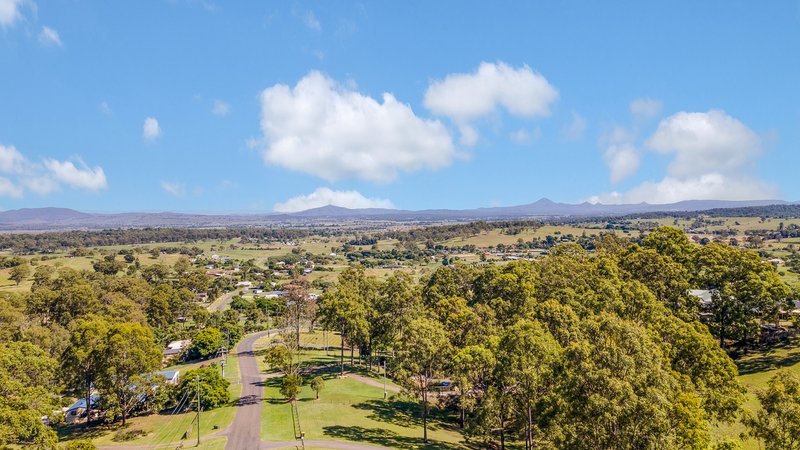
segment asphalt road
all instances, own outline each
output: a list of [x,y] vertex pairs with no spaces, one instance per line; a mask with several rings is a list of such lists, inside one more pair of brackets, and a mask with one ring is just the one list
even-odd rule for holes
[[229,429],[226,450],[251,450],[258,449],[261,443],[260,439],[263,385],[262,377],[259,372],[257,361],[253,351],[253,346],[256,340],[267,335],[266,331],[247,336],[237,347],[238,361],[242,388],[241,395],[233,423]]
[[226,294],[220,299],[218,299],[211,303],[207,308],[211,311],[222,311],[227,308],[230,303],[232,299],[235,295],[240,295],[243,290],[235,290]]

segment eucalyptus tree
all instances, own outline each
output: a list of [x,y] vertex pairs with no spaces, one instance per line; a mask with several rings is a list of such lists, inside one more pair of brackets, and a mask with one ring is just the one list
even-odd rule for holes
[[426,318],[418,318],[411,321],[400,336],[396,361],[396,375],[401,385],[420,399],[423,423],[423,441],[427,443],[428,418],[429,406],[428,396],[431,383],[444,374],[444,370],[450,360],[451,349],[449,339],[442,325],[436,321]]

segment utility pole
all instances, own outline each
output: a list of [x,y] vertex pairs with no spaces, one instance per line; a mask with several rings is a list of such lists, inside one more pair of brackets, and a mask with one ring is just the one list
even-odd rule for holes
[[225,347],[221,347],[219,351],[219,353],[221,356],[221,362],[222,376],[224,379],[225,375],[226,358],[227,352],[227,348]]

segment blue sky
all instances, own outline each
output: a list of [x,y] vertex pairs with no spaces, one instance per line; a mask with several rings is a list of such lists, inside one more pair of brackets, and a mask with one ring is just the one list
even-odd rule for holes
[[289,211],[330,203],[353,207],[462,208],[522,204],[537,200],[665,203],[685,199],[800,199],[796,173],[800,160],[800,2],[623,2],[228,2],[167,0],[133,2],[0,0],[0,208],[60,206],[89,211]]

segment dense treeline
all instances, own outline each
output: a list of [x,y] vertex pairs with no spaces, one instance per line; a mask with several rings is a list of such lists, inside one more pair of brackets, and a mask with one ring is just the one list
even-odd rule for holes
[[429,226],[417,229],[389,231],[383,234],[384,237],[398,240],[402,242],[407,241],[423,241],[441,242],[453,238],[473,235],[499,228],[510,234],[517,234],[526,229],[536,229],[544,225],[539,221],[503,221],[491,222],[480,221],[462,224]]
[[[743,400],[743,390],[737,380],[737,368],[721,346],[758,339],[759,323],[774,321],[791,293],[769,264],[764,264],[756,253],[716,243],[696,247],[679,230],[661,227],[641,241],[641,245],[609,235],[599,239],[592,254],[572,242],[554,247],[548,256],[534,262],[520,261],[482,269],[461,265],[442,267],[418,284],[401,273],[382,281],[366,276],[363,267],[354,266],[342,273],[338,284],[319,299],[316,318],[328,329],[340,332],[348,346],[355,347],[368,359],[387,356],[390,373],[420,400],[423,423],[427,423],[430,387],[440,380],[451,380],[456,394],[441,405],[459,413],[466,434],[482,447],[505,447],[508,441],[526,442],[526,448],[617,449],[710,448],[710,423],[736,419]],[[692,288],[710,288],[714,297],[707,324],[699,321],[699,301],[687,292]]]
[[800,217],[800,204],[778,204],[774,205],[745,207],[727,208],[717,208],[699,211],[671,211],[640,213],[636,213],[622,216],[602,217],[597,217],[589,219],[583,218],[567,219],[566,222],[604,222],[618,220],[647,219],[657,219],[674,218],[688,220],[700,217],[712,217],[716,218],[735,217],[758,217],[781,218],[795,218]]
[[144,228],[142,229],[118,229],[98,231],[78,231],[10,234],[0,234],[0,249],[9,249],[17,253],[51,252],[75,248],[120,245],[130,245],[171,242],[182,242],[189,243],[207,240],[226,240],[240,238],[244,242],[254,242],[263,241],[268,242],[293,240],[315,235],[329,235],[331,230],[319,230],[280,228],[239,228],[217,229],[161,228]]
[[[187,355],[196,358],[206,358],[215,355],[220,347],[234,345],[242,335],[247,320],[234,310],[211,313],[196,302],[196,293],[210,290],[212,282],[202,269],[192,265],[187,258],[180,258],[172,267],[158,263],[122,274],[121,265],[110,255],[90,272],[39,264],[32,275],[33,284],[29,292],[0,295],[0,438],[0,446],[8,443],[45,449],[58,448],[56,432],[41,420],[48,416],[50,423],[57,424],[63,419],[59,408],[69,405],[75,397],[84,400],[87,421],[124,422],[133,414],[159,411],[167,405],[173,405],[195,387],[195,383],[168,386],[156,372],[162,367],[162,350],[168,340],[193,339]],[[201,389],[219,391],[227,402],[227,382],[204,374]],[[31,267],[26,263],[16,267]]]

